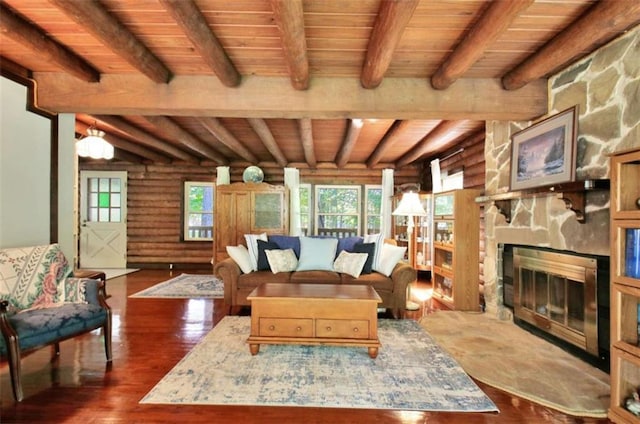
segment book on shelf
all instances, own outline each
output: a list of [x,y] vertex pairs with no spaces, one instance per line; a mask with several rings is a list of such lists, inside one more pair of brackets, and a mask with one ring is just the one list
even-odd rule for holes
[[633,278],[640,278],[640,228],[628,228],[626,231],[626,238],[625,242],[626,246],[625,263],[625,276]]

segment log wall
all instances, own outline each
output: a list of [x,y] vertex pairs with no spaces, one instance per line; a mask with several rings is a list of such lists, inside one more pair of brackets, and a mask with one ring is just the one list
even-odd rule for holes
[[[168,268],[171,263],[175,269],[184,268],[201,268],[210,264],[212,257],[212,242],[182,241],[182,216],[183,186],[185,181],[215,181],[217,164],[204,162],[199,165],[180,163],[165,165],[146,165],[121,162],[88,161],[82,160],[80,164],[80,170],[105,171],[126,171],[128,175],[127,222],[127,266],[134,268]],[[337,184],[381,184],[381,168],[369,169],[364,166],[354,165],[339,169],[333,164],[318,164],[318,168],[310,169],[300,163],[300,180],[304,183]],[[395,172],[395,184],[414,183],[420,179],[421,167],[408,166]],[[265,164],[259,164],[265,173],[265,181],[274,184],[283,184],[284,172],[282,168]],[[248,163],[232,164],[230,171],[232,183],[242,181],[242,173]]]

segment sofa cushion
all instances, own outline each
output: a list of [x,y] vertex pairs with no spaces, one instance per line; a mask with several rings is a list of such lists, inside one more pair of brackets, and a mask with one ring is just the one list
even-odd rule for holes
[[361,285],[366,284],[371,286],[378,292],[393,292],[394,283],[391,277],[387,277],[377,272],[373,272],[369,274],[361,274],[357,279],[347,274],[341,274],[341,283],[351,285]]
[[300,257],[298,263],[297,271],[322,270],[333,271],[333,264],[337,247],[338,240],[334,238],[322,238],[300,237],[301,248],[300,251]]
[[262,233],[260,234],[245,234],[245,238],[251,262],[252,268],[255,272],[257,269],[258,249],[257,244],[257,240],[262,240],[267,241],[267,233]]
[[276,235],[268,235],[268,241],[276,243],[280,249],[285,249],[292,248],[297,258],[301,257],[300,256],[300,238],[296,236]]
[[403,258],[407,248],[406,246],[396,246],[389,244],[383,244],[381,251],[380,258],[380,263],[378,267],[374,266],[374,270],[386,276],[390,276],[397,263]]
[[[103,325],[107,314],[106,310],[97,305],[81,303],[68,303],[61,306],[41,309],[33,309],[15,314],[8,317],[9,321],[19,337],[19,344],[21,349],[27,349],[48,344],[54,341],[66,338]],[[7,350],[4,338],[0,338],[0,356],[6,356]]]
[[0,250],[0,298],[8,300],[13,309],[18,310],[49,307],[57,304],[61,301],[59,292],[62,290],[59,286],[63,284],[64,279],[72,274],[72,267],[68,262],[58,244],[44,245],[4,249]]
[[346,251],[351,252],[356,244],[362,242],[363,238],[359,236],[348,237],[338,238],[338,242],[336,254],[336,258],[342,251]]
[[253,269],[248,249],[243,245],[236,246],[226,246],[226,250],[229,255],[233,260],[239,267],[243,273],[248,273],[253,272]]
[[371,274],[372,270],[376,246],[375,243],[358,243],[353,246],[352,253],[366,253],[368,256],[361,273],[364,274]]
[[384,236],[382,233],[376,234],[365,235],[363,242],[366,243],[375,243],[375,249],[374,256],[372,264],[372,269],[375,270],[380,266],[380,257],[382,249],[384,242]]
[[295,256],[293,249],[286,249],[282,250],[277,249],[273,250],[266,250],[265,252],[268,259],[269,266],[271,270],[274,274],[281,273],[290,272],[295,270],[298,264],[297,258]]
[[257,240],[258,252],[257,269],[258,271],[265,270],[271,271],[268,259],[266,255],[265,250],[280,250],[279,246],[273,242],[261,240]]
[[298,271],[291,273],[290,282],[293,283],[303,283],[326,284],[341,284],[341,274],[336,272],[328,271],[321,271],[313,270],[311,271]]
[[337,258],[334,262],[334,268],[336,272],[349,274],[355,278],[359,277],[361,273],[368,256],[368,254],[364,253],[351,253],[343,250],[339,254]]

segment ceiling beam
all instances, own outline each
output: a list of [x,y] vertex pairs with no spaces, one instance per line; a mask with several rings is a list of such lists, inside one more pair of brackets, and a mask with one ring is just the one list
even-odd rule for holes
[[453,133],[461,127],[463,127],[468,123],[464,120],[458,121],[443,121],[419,142],[408,152],[395,162],[397,167],[401,167],[415,161],[419,158],[424,155],[432,154],[439,151],[445,146],[447,142],[451,141],[451,133]]
[[532,4],[535,0],[511,0],[507,1],[492,1],[466,36],[441,65],[431,78],[431,85],[436,89],[446,89],[465,73],[475,63],[479,60],[493,42],[508,29],[511,24],[520,14]]
[[64,70],[77,78],[87,82],[98,82],[100,79],[100,73],[83,59],[65,47],[54,41],[43,31],[21,17],[3,3],[0,3],[0,33],[19,43],[28,49],[36,52],[41,61],[51,61]]
[[167,83],[171,78],[171,73],[167,67],[114,16],[99,2],[91,1],[63,0],[48,0],[54,5],[60,9],[80,26],[99,40],[108,48],[125,59],[131,65],[156,83]]
[[159,130],[170,137],[176,140],[176,142],[202,155],[206,158],[214,161],[221,165],[227,165],[229,161],[212,147],[206,143],[194,136],[183,128],[178,125],[174,120],[164,116],[144,116],[143,118],[153,125]]
[[139,142],[168,155],[188,162],[199,162],[198,158],[168,143],[150,135],[147,131],[140,128],[119,117],[108,115],[96,115],[95,118],[112,126],[126,133],[132,138]]
[[196,4],[191,0],[159,0],[160,2],[174,19],[191,42],[200,55],[207,64],[215,73],[223,84],[229,87],[234,87],[240,84],[241,77],[234,65],[231,61]]
[[381,2],[376,19],[369,41],[365,60],[361,75],[361,83],[364,88],[372,89],[379,86],[389,66],[398,43],[419,2],[419,0],[386,0]]
[[627,28],[640,20],[640,2],[636,1],[616,0],[600,0],[563,31],[557,35],[502,78],[503,87],[508,90],[516,90],[539,78],[543,77],[565,67],[579,59],[585,52],[592,51],[599,45],[603,44],[615,36],[616,31]]
[[301,138],[302,145],[306,162],[308,163],[309,167],[314,168],[317,166],[317,163],[314,150],[314,144],[312,128],[312,123],[311,119],[307,118],[302,119],[298,120],[298,124]]
[[516,91],[503,90],[499,79],[461,79],[449,88],[444,97],[442,91],[433,89],[423,78],[388,78],[375,90],[364,89],[357,78],[317,77],[308,90],[301,91],[293,89],[288,78],[245,76],[241,85],[236,88],[225,87],[215,76],[175,76],[168,86],[156,84],[141,75],[102,75],[100,83],[86,83],[63,73],[34,73],[37,84],[38,107],[55,112],[134,115],[195,116],[281,118],[298,119],[304,117],[323,119],[350,118],[408,119],[532,120],[547,114],[547,86],[545,80],[536,81]]
[[363,126],[363,119],[351,119],[349,124],[345,138],[337,155],[335,162],[339,168],[343,168],[348,162],[351,154],[356,144],[359,135]]
[[211,117],[201,117],[196,119],[203,127],[213,135],[222,143],[245,160],[253,164],[257,164],[259,162],[258,158],[249,151],[246,146],[241,143],[217,118]]
[[[138,157],[145,158],[157,163],[163,163],[167,164],[171,162],[169,158],[165,156],[147,148],[140,144],[126,140],[118,136],[109,133],[107,128],[101,127],[97,127],[105,132],[104,139],[118,149],[126,151],[134,154]],[[91,127],[91,125],[81,121],[78,117],[76,117],[75,128],[76,133],[82,134],[86,134],[87,129]]]
[[393,124],[385,134],[369,157],[366,162],[368,168],[372,168],[379,162],[380,162],[385,152],[402,137],[402,135],[411,127],[411,122],[407,120],[402,121],[398,120],[393,123]]
[[309,85],[309,64],[308,60],[303,9],[302,0],[271,0],[271,5],[274,15],[274,19],[278,27],[283,49],[289,72],[292,86],[298,90],[306,90]]
[[276,161],[280,167],[285,167],[288,163],[288,162],[278,145],[273,135],[265,121],[259,118],[247,118],[248,122],[252,128],[261,140],[264,145]]

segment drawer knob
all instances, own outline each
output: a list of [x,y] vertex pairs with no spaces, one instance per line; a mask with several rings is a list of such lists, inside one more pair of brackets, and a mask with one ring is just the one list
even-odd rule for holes
[[302,329],[299,325],[297,328],[296,326],[296,331],[300,332]]
[[269,330],[273,331],[274,329],[275,331],[275,326],[274,325],[270,325],[269,328]]
[[327,331],[331,331],[333,329],[329,326],[327,326],[326,329]]
[[359,330],[356,326],[353,330],[353,332],[357,333]]

